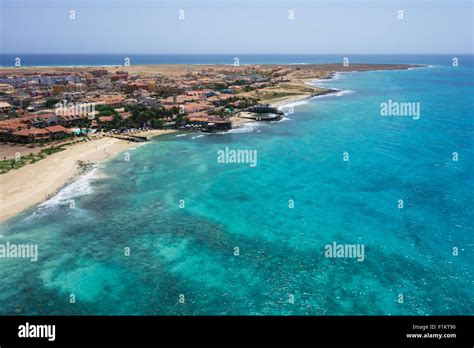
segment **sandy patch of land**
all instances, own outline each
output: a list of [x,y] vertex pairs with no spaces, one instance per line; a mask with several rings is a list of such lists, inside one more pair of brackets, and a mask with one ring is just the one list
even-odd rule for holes
[[70,143],[70,139],[63,141],[57,141],[47,144],[43,146],[38,146],[40,145],[33,146],[30,144],[5,143],[0,143],[0,160],[14,159],[18,152],[21,156],[25,156],[31,154],[37,154],[46,149],[55,147]]
[[223,67],[226,65],[203,65],[181,64],[156,64],[154,65],[142,65],[120,66],[96,66],[92,67],[76,66],[46,66],[24,67],[6,67],[0,68],[0,74],[26,74],[49,73],[74,73],[89,72],[93,70],[107,70],[110,74],[114,74],[118,71],[125,71],[132,75],[139,75],[141,76],[152,75],[175,76],[200,71],[206,68],[213,67]]
[[248,118],[247,118],[236,116],[232,116],[231,119],[232,124],[232,128],[236,128],[240,127],[244,124],[251,122],[255,122],[256,121]]
[[[90,141],[77,143],[68,147],[63,151],[52,154],[41,160],[4,174],[0,175],[0,221],[3,221],[34,205],[42,202],[55,193],[80,172],[78,161],[94,163],[99,163],[110,159],[122,152],[133,147],[139,146],[139,143],[126,141],[114,138],[97,136]],[[139,133],[143,136],[151,137],[174,132],[167,130],[152,130]]]
[[141,132],[133,133],[134,136],[140,136],[149,138],[149,139],[153,137],[163,135],[177,132],[177,130],[173,129],[164,130],[160,129],[151,129],[153,130],[149,130]]
[[117,153],[136,145],[121,140],[103,137],[92,141],[80,143],[70,147],[63,151],[48,156],[44,159],[16,170],[13,170],[1,175],[0,180],[0,221],[3,221],[30,207],[43,201],[56,192],[77,174],[79,168],[78,161],[84,161],[95,163],[103,161],[110,158]]
[[0,145],[0,160],[14,159],[17,153],[18,153],[22,156],[24,156],[31,153],[36,154],[40,152],[43,149],[49,147],[40,147],[38,146],[34,147],[30,147],[26,145],[10,143],[4,143]]
[[[166,76],[173,76],[202,71],[209,68],[218,69],[234,69],[231,61],[229,65],[219,64],[200,65],[190,64],[163,64],[133,65],[133,61],[131,66],[93,66],[89,67],[79,66],[55,66],[13,67],[0,67],[0,74],[26,74],[49,73],[71,73],[88,72],[99,69],[104,69],[114,74],[117,71],[126,71],[130,74],[135,75],[154,75],[158,74]],[[357,71],[385,70],[406,69],[420,66],[421,65],[394,64],[351,64],[347,67],[342,64],[306,64],[296,65],[274,64],[260,64],[259,67],[274,67],[278,66],[288,68],[292,68],[300,79],[305,78],[327,78],[332,72]]]
[[287,97],[273,100],[270,101],[271,106],[278,108],[284,106],[304,100],[309,98],[313,95],[309,94],[303,94],[295,96]]

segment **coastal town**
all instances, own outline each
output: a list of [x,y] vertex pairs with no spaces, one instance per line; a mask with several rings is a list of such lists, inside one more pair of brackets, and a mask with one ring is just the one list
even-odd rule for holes
[[[37,68],[40,72],[27,68],[0,69],[0,141],[4,145],[21,144],[30,148],[41,147],[66,141],[90,138],[94,136],[125,136],[125,140],[138,141],[145,140],[133,134],[152,129],[174,129],[209,132],[228,130],[250,121],[279,120],[284,112],[276,108],[284,102],[334,92],[334,90],[311,86],[307,82],[313,79],[328,79],[338,70],[348,70],[344,67],[325,65],[294,66],[274,65],[256,65],[236,66],[230,65],[196,66],[184,65],[178,68],[163,66],[76,68]],[[373,70],[374,66],[354,65],[351,70]],[[388,65],[374,68],[386,69],[402,68],[396,65]],[[14,154],[1,152],[4,160],[11,159]]]
[[154,137],[175,132],[186,133],[199,132],[222,133],[250,122],[278,121],[285,114],[291,113],[291,103],[307,98],[333,93],[339,90],[316,86],[312,81],[330,79],[338,72],[407,69],[414,65],[388,64],[355,64],[348,67],[338,64],[274,65],[154,65],[87,67],[34,67],[0,68],[0,175],[2,179],[0,222],[50,197],[68,182],[88,168],[145,143]]
[[[128,134],[134,131],[149,129],[175,129],[209,131],[229,130],[233,127],[233,116],[242,110],[258,113],[280,113],[267,105],[259,104],[259,100],[250,92],[277,85],[282,82],[291,69],[279,66],[268,68],[258,66],[205,68],[199,71],[189,71],[179,75],[167,76],[160,74],[148,74],[144,75],[132,74],[125,70],[87,69],[83,71],[56,73],[0,73],[0,141],[10,143],[32,144],[55,141],[77,136],[86,136],[96,133]],[[246,113],[247,117],[251,119],[253,115]]]

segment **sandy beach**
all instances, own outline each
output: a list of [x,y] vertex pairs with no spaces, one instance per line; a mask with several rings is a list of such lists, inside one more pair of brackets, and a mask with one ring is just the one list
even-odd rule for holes
[[[79,171],[78,161],[94,163],[100,163],[110,159],[122,152],[139,144],[109,137],[101,137],[88,142],[82,142],[71,146],[60,152],[55,153],[37,162],[25,166],[16,170],[12,170],[7,173],[0,175],[0,223],[34,205],[42,202],[55,193],[78,175]],[[139,135],[151,137],[175,132],[173,130],[150,130]]]
[[[95,136],[95,140],[89,142],[70,145],[63,151],[55,153],[37,162],[29,164],[16,170],[11,170],[7,173],[0,175],[0,221],[3,221],[28,208],[43,201],[49,196],[55,193],[78,173],[78,161],[97,163],[108,159],[120,152],[137,145],[137,143],[115,138]],[[406,69],[415,67],[418,65],[394,64],[354,64],[349,67],[345,67],[340,64],[311,64],[307,65],[292,65],[292,71],[274,85],[236,94],[237,97],[250,97],[273,106],[278,107],[316,96],[334,92],[329,89],[308,84],[313,79],[331,79],[335,72]],[[217,65],[184,65],[147,65],[128,67],[105,67],[111,74],[123,69],[129,73],[144,76],[163,75],[167,76],[182,75],[210,68],[229,69],[235,69],[231,66]],[[21,68],[0,68],[0,73],[29,74],[33,72],[38,73],[67,73],[90,72],[98,67],[23,67]],[[0,153],[3,158],[10,159],[18,152],[22,154],[39,152],[39,148],[34,149],[16,144],[6,146]],[[133,134],[150,138],[158,135],[174,132],[174,130],[152,130]],[[233,116],[232,122],[234,127],[238,127],[253,120]],[[276,65],[261,65],[271,67]]]

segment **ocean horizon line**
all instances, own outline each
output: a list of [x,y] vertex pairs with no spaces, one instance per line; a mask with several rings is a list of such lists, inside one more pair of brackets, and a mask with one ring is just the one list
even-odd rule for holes
[[124,55],[128,54],[143,55],[199,55],[204,56],[227,55],[245,55],[256,56],[263,55],[286,56],[300,55],[311,56],[343,55],[374,56],[381,56],[396,55],[400,56],[409,55],[425,56],[440,55],[444,55],[448,56],[453,54],[460,55],[474,55],[474,52],[467,52],[429,53],[349,53],[279,53],[143,53],[137,52],[99,53],[67,53],[61,52],[55,53],[39,52],[41,53],[18,52],[5,52],[0,54],[1,55],[28,54],[26,55]]

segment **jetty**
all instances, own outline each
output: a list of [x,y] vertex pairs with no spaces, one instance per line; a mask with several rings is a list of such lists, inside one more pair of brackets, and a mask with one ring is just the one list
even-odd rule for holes
[[123,140],[134,142],[145,142],[149,141],[148,137],[143,136],[131,135],[115,134],[113,134],[108,136]]

